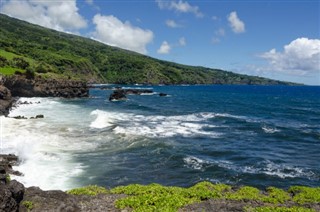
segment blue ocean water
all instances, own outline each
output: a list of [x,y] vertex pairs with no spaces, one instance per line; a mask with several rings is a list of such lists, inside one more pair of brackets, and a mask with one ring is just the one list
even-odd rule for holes
[[[42,175],[43,181],[31,181],[32,176],[25,175],[21,180],[30,185],[36,184],[45,188],[60,187],[64,189],[91,184],[96,184],[109,187],[134,183],[148,184],[159,183],[164,185],[189,186],[200,181],[206,180],[217,183],[225,183],[233,185],[251,185],[260,188],[271,186],[286,188],[292,185],[320,186],[320,87],[304,86],[236,86],[217,85],[213,86],[131,86],[137,88],[153,88],[155,95],[129,95],[127,101],[109,102],[108,97],[112,91],[95,88],[90,91],[91,98],[70,100],[49,98],[43,99],[26,99],[30,101],[41,101],[41,103],[17,107],[11,115],[30,115],[41,112],[45,115],[45,119],[36,121],[32,120],[23,121],[6,119],[7,125],[14,124],[24,137],[29,137],[34,147],[31,156],[22,151],[15,151],[24,159],[20,167],[21,172],[34,168],[48,170]],[[5,142],[13,141],[18,145],[5,145],[6,151],[14,151],[18,146],[29,145],[13,137],[10,131],[4,137]],[[160,92],[168,94],[168,97],[159,97]],[[34,160],[35,155],[39,156],[41,162]],[[40,132],[33,130],[41,128]]]

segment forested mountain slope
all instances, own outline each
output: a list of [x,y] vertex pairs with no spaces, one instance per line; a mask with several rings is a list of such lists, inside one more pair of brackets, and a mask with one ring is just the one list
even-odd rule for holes
[[18,72],[23,73],[27,71],[45,77],[64,77],[82,79],[93,82],[98,82],[128,84],[138,83],[151,84],[289,84],[289,83],[272,80],[264,78],[242,75],[216,69],[183,65],[175,63],[163,61],[133,52],[110,46],[104,44],[90,39],[53,30],[35,25],[0,14],[0,73],[8,75]]

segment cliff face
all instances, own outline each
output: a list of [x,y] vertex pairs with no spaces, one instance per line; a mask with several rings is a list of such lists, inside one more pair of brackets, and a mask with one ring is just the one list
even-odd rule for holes
[[2,78],[0,75],[0,115],[8,115],[10,109],[14,101],[14,97],[53,97],[74,98],[89,97],[89,89],[86,82],[61,79],[45,79],[38,77],[32,79],[28,79],[24,76],[15,75],[10,77]]
[[28,79],[23,76],[12,76],[5,79],[4,84],[11,92],[12,96],[17,97],[60,97],[69,98],[84,97],[88,97],[89,91],[86,82],[60,79],[59,80],[55,79],[45,79],[38,77],[34,79]]
[[8,115],[9,111],[9,108],[12,106],[13,100],[10,90],[3,85],[3,82],[1,76],[0,77],[0,116],[3,115]]

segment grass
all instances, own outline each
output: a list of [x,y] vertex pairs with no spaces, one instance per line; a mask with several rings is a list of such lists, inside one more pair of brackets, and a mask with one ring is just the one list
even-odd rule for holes
[[106,188],[97,186],[98,185],[90,185],[85,187],[79,188],[78,188],[67,191],[68,194],[77,195],[86,195],[95,196],[99,194],[107,194],[109,193]]
[[22,202],[23,206],[25,206],[29,212],[31,210],[35,207],[34,206],[33,202],[29,201],[24,201]]
[[[99,194],[126,194],[127,196],[116,201],[116,207],[120,209],[130,208],[137,212],[160,211],[178,211],[178,209],[187,205],[211,199],[216,199],[238,201],[246,201],[250,206],[250,201],[258,202],[265,206],[259,207],[253,207],[249,206],[244,208],[243,210],[249,212],[312,212],[316,210],[308,208],[302,207],[306,204],[320,204],[320,187],[316,188],[313,188],[301,186],[293,186],[287,191],[273,187],[268,187],[265,193],[256,188],[248,186],[244,186],[234,190],[231,186],[223,184],[213,184],[209,182],[200,182],[191,187],[186,188],[171,186],[163,186],[159,184],[151,184],[147,185],[133,184],[126,186],[119,186],[108,191],[105,188],[96,186],[89,186],[68,191],[67,193],[75,195],[91,195],[91,196]],[[290,203],[291,207],[283,207],[285,203]]]
[[15,75],[13,74],[17,71],[20,71],[21,73],[25,73],[25,70],[19,69],[20,68],[10,67],[0,67],[0,74],[2,74],[6,76]]
[[1,56],[7,59],[8,60],[12,60],[14,58],[22,58],[26,60],[28,62],[29,62],[30,65],[34,65],[36,63],[34,59],[27,57],[23,56],[10,52],[8,52],[2,49],[0,49],[0,56]]

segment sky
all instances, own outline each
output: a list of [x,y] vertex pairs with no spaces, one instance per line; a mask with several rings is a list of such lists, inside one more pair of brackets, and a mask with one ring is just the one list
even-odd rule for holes
[[320,0],[314,0],[157,0],[19,0],[0,0],[0,12],[16,18],[56,30],[79,35],[100,41],[106,44],[130,50],[159,59],[190,65],[221,69],[243,74],[266,77],[279,80],[302,83],[310,85],[320,85]]

